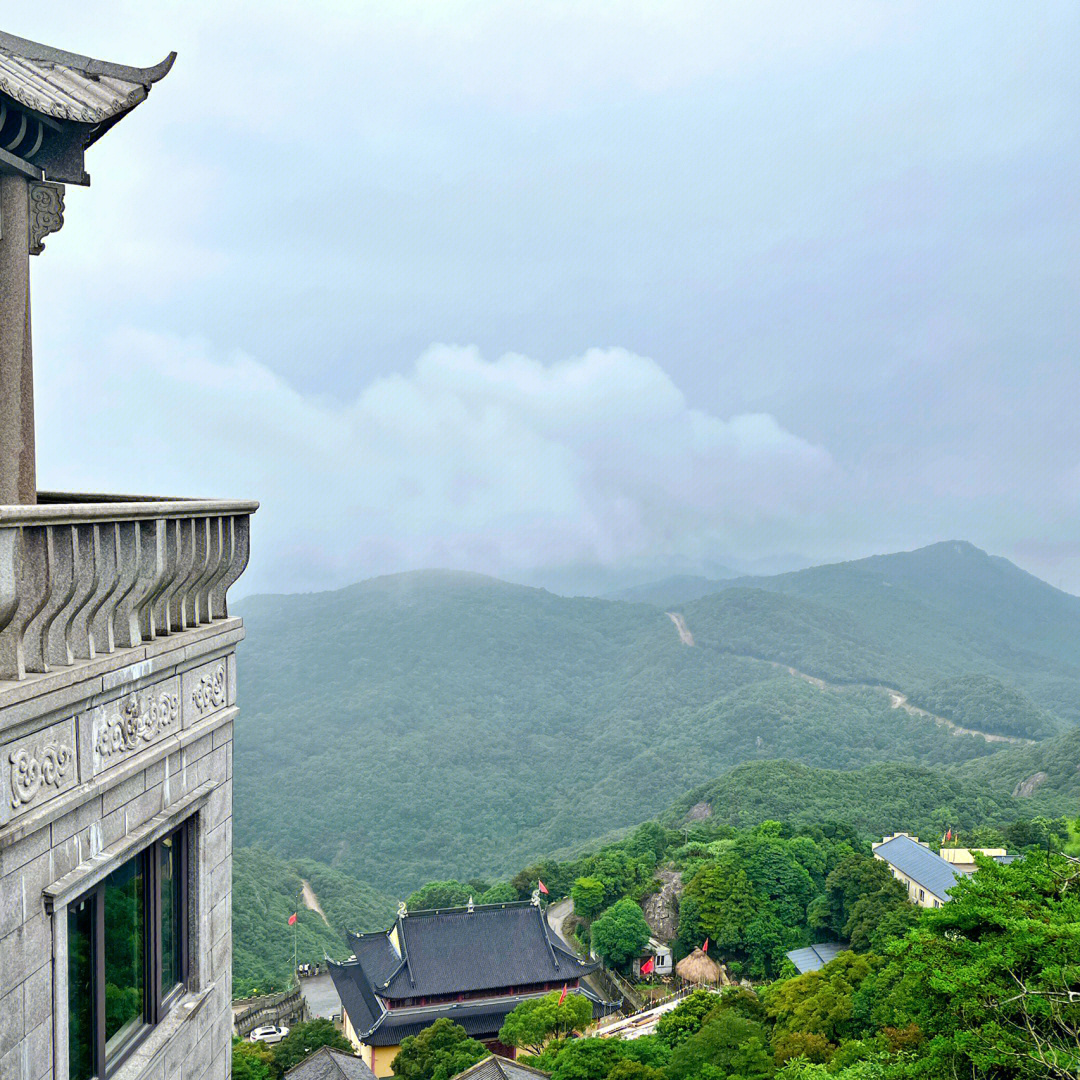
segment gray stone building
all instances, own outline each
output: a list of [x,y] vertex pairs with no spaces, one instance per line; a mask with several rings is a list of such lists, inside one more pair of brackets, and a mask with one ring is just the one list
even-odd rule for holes
[[87,184],[84,151],[138,105],[169,70],[173,57],[148,70],[109,64],[0,34],[0,1079],[5,1080],[193,1080],[230,1074],[232,778],[232,729],[236,711],[235,645],[244,637],[241,621],[229,616],[225,596],[248,562],[249,518],[258,504],[38,492],[35,473],[29,258],[63,222],[64,183]]

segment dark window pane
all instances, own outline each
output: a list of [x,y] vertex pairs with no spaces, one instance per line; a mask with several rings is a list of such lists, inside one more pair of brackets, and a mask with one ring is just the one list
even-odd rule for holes
[[162,999],[166,997],[180,981],[182,969],[180,958],[180,946],[181,890],[179,849],[180,835],[175,834],[164,839],[160,845],[161,913],[161,935],[162,953],[161,986]]
[[146,1009],[145,986],[146,947],[144,858],[139,856],[120,867],[106,878],[104,884],[104,940],[106,1057],[110,1057],[142,1026]]
[[93,978],[93,898],[85,898],[68,906],[68,958],[69,1072],[70,1080],[87,1080],[94,1075],[94,1051],[95,1029]]

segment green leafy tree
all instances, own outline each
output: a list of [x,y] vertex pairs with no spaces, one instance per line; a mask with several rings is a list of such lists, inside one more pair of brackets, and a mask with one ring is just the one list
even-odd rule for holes
[[553,1038],[564,1038],[573,1033],[584,1031],[593,1020],[592,1005],[589,999],[580,994],[568,994],[560,1005],[561,991],[553,991],[541,998],[522,1001],[506,1018],[498,1036],[501,1043],[523,1049],[533,1054],[540,1054],[547,1042]]
[[503,882],[494,885],[477,898],[477,903],[486,904],[508,903],[518,900],[517,891],[510,882]]
[[400,1080],[447,1080],[489,1055],[482,1043],[469,1037],[464,1028],[443,1017],[415,1036],[409,1036],[403,1039],[398,1053],[391,1062],[392,1074]]
[[661,1015],[657,1025],[656,1035],[671,1047],[676,1047],[700,1031],[707,1017],[716,1011],[719,1004],[718,996],[704,989],[694,991],[680,1002],[675,1008]]
[[272,1080],[273,1075],[271,1069],[272,1054],[270,1048],[263,1043],[255,1043],[234,1037],[232,1045],[232,1075],[238,1080]]
[[905,1007],[928,1040],[922,1051],[931,1068],[943,1074],[1071,1080],[1080,1075],[1080,1000],[1076,1000],[1076,988],[1080,986],[1080,864],[1063,856],[1036,852],[1006,867],[981,859],[978,872],[953,887],[949,904],[925,913],[921,924],[904,939],[890,966],[917,980],[915,991],[905,993]]
[[810,1062],[826,1064],[832,1059],[837,1047],[822,1035],[813,1032],[797,1031],[789,1031],[779,1035],[773,1040],[774,1056],[777,1065],[781,1065],[794,1058],[803,1058]]
[[667,1074],[664,1069],[644,1064],[630,1058],[624,1057],[616,1063],[607,1075],[607,1080],[666,1080]]
[[574,913],[584,919],[592,919],[602,910],[605,899],[605,887],[603,881],[594,877],[580,877],[575,881],[571,891]]
[[773,1060],[768,1048],[766,1029],[762,1025],[728,1010],[709,1019],[698,1032],[675,1048],[668,1071],[669,1080],[690,1080],[701,1077],[713,1078],[736,1077],[746,1080],[767,1080],[773,1073]]
[[623,1042],[622,1047],[623,1057],[654,1068],[663,1068],[670,1062],[671,1054],[671,1048],[665,1040],[655,1034],[642,1036],[636,1039]]
[[764,993],[764,1001],[767,1014],[773,1021],[778,1034],[794,1032],[818,1034],[834,1044],[845,1038],[859,1037],[866,1027],[856,1014],[855,996],[865,980],[881,966],[880,958],[845,952],[818,971],[809,972],[775,984]]
[[272,1075],[279,1078],[287,1071],[321,1047],[328,1046],[352,1054],[355,1050],[327,1018],[318,1018],[294,1026],[286,1037],[273,1047],[270,1067]]
[[430,882],[408,896],[406,906],[411,911],[438,909],[464,905],[474,893],[473,889],[465,883],[451,880]]
[[617,968],[622,967],[642,952],[650,939],[650,929],[639,906],[630,898],[623,898],[617,902],[592,924],[592,943],[595,950],[609,964]]
[[621,1048],[619,1040],[591,1038],[568,1041],[560,1050],[554,1064],[551,1080],[604,1080],[621,1057]]

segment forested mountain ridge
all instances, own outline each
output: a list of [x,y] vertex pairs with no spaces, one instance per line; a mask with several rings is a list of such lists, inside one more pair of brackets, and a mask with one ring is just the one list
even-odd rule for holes
[[[1057,699],[1080,701],[1080,673],[1054,653],[1071,632],[1080,656],[1080,619],[1042,583],[1033,584],[1032,603],[1056,612],[1050,649],[1045,628],[1030,642],[1019,637],[1004,650],[1001,629],[1009,615],[970,611],[972,587],[952,590],[952,609],[938,595],[940,574],[965,575],[948,561],[972,558],[982,576],[1012,574],[974,549],[934,553],[928,570],[881,573],[833,568],[785,593],[762,578],[682,606],[697,645],[686,647],[662,607],[563,596],[470,574],[428,572],[381,578],[328,594],[251,597],[239,605],[249,636],[240,661],[245,703],[236,727],[236,842],[262,844],[285,856],[311,855],[399,896],[426,880],[506,873],[538,852],[558,850],[657,815],[679,794],[742,762],[787,758],[824,768],[853,769],[879,762],[954,766],[997,750],[982,739],[954,736],[932,722],[890,707],[888,696],[865,686],[828,693],[768,661],[777,661],[845,683],[884,683],[915,696],[933,688],[956,710],[955,680],[975,674],[1000,683],[1024,708],[1004,718],[1035,738],[1065,724]],[[894,558],[928,562],[920,552]]]
[[1080,598],[1059,591],[1002,558],[991,556],[965,542],[947,542],[914,551],[821,566],[769,577],[717,580],[713,593],[680,605],[698,644],[780,660],[822,677],[897,686],[915,699],[917,692],[944,678],[981,674],[1021,689],[1039,707],[1075,723],[1080,717]]

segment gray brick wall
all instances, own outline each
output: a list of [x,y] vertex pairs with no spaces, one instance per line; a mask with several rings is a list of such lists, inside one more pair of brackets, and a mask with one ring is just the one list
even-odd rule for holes
[[[116,1072],[117,1080],[222,1080],[230,1075],[231,1007],[232,720],[235,713],[235,645],[243,636],[239,620],[173,635],[143,647],[139,663],[126,662],[123,652],[34,680],[34,684],[0,684],[0,760],[3,764],[0,819],[0,1079],[5,1080],[66,1080],[66,906],[49,915],[42,891],[71,873],[75,879],[150,822],[208,783],[214,786],[198,811],[192,866],[189,991]],[[117,724],[125,709],[138,712],[141,728],[134,747],[116,737]]]

